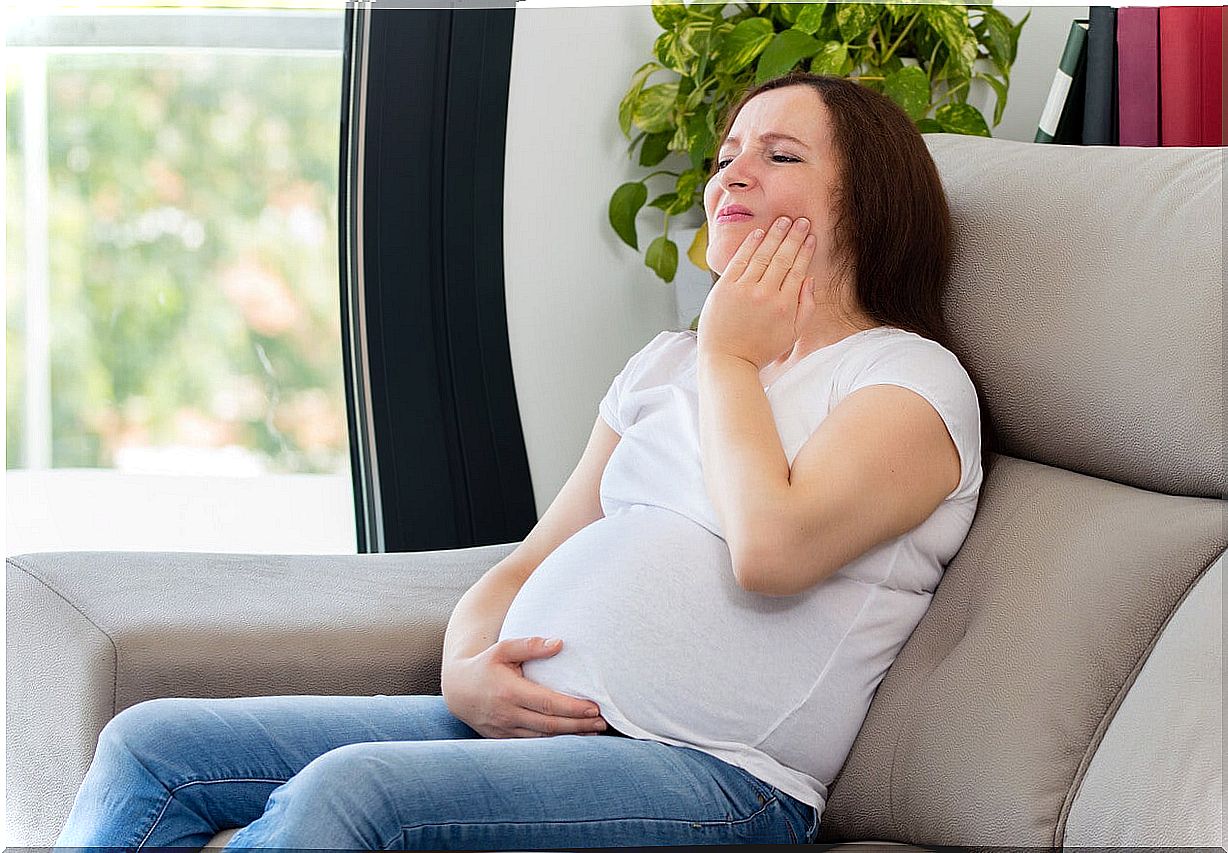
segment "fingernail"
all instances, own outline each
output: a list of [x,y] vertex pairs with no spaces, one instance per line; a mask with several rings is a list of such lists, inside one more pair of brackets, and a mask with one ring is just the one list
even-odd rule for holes
[[591,708],[586,712],[588,716],[593,717],[597,716],[600,710],[596,708]]
[[762,229],[755,229],[752,233],[752,238],[757,240],[762,239],[765,233]]
[[789,219],[786,217],[779,217],[775,224],[777,228],[783,228],[787,227],[789,223]]
[[801,228],[808,228],[810,223],[808,219],[804,218],[799,218],[797,221],[797,225]]

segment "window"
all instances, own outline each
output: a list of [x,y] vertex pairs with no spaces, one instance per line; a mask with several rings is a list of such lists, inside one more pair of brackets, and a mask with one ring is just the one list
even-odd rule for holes
[[7,176],[6,363],[7,553],[75,549],[190,550],[352,554],[356,548],[342,362],[336,220],[344,10],[339,6],[291,9],[119,9],[10,18],[6,40]]

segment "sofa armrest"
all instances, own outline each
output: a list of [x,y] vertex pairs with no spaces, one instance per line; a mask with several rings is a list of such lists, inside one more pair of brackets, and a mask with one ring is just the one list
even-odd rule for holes
[[89,765],[102,727],[120,710],[145,700],[165,696],[198,697],[295,694],[438,694],[444,632],[456,602],[482,574],[516,548],[512,543],[463,549],[395,554],[307,556],[133,552],[30,553],[7,559],[7,809],[10,846],[52,845]]

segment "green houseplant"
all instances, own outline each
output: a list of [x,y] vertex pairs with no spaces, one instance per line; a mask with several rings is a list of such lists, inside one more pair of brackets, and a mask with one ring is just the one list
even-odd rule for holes
[[[732,102],[748,87],[796,69],[851,78],[892,98],[913,118],[921,132],[945,132],[991,136],[982,112],[966,102],[972,81],[982,79],[995,91],[994,126],[1001,122],[1019,35],[1031,12],[1016,24],[993,6],[954,5],[948,2],[854,3],[686,3],[681,0],[652,0],[651,12],[663,31],[652,46],[655,58],[638,68],[618,108],[619,125],[641,167],[653,168],[675,152],[688,158],[677,171],[663,168],[618,187],[609,202],[609,221],[621,240],[639,251],[635,219],[645,205],[662,210],[664,232],[647,246],[644,263],[669,283],[678,271],[678,246],[669,236],[670,220],[702,204],[703,188],[717,143],[718,123]],[[696,233],[687,252],[694,265],[705,270],[706,222]],[[672,177],[671,187],[649,201],[648,180],[658,176]],[[671,79],[649,85],[649,77],[663,71]],[[989,65],[993,74],[977,68],[978,59]]]

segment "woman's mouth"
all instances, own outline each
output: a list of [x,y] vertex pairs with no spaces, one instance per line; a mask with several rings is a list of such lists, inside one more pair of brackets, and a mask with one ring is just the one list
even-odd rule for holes
[[752,219],[754,217],[750,214],[737,212],[733,212],[717,216],[716,222],[721,223],[740,221]]

